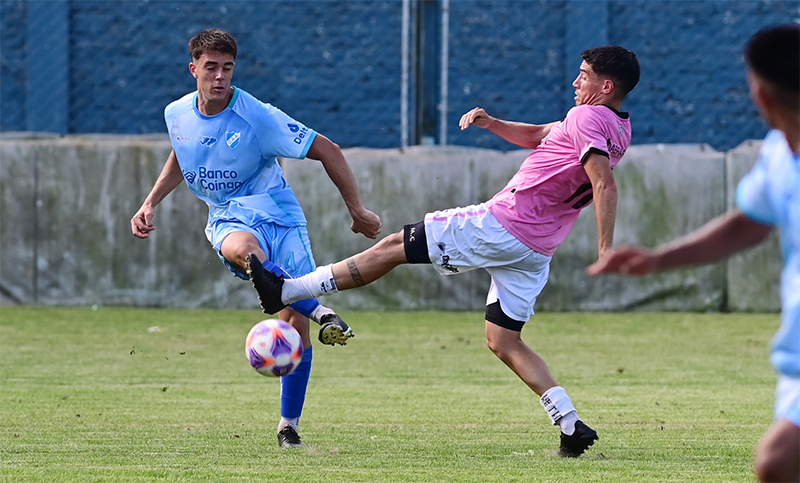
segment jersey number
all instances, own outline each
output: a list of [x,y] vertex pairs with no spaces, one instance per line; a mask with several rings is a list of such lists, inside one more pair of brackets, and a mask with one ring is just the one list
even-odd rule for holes
[[572,203],[572,208],[577,209],[581,209],[592,201],[593,197],[593,193],[584,194],[592,188],[591,183],[586,183],[580,186],[579,186],[577,190],[567,199],[563,203],[567,204]]

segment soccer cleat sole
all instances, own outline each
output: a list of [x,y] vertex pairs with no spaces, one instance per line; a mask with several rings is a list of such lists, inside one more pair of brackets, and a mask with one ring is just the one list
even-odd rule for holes
[[344,332],[341,327],[333,323],[329,323],[321,327],[319,333],[319,341],[324,344],[333,346],[337,345],[346,345],[348,340],[356,335],[352,332],[354,331],[348,327]]

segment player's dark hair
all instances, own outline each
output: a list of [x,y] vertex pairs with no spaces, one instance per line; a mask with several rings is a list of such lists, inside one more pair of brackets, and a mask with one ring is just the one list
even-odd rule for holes
[[619,46],[602,46],[582,51],[581,55],[583,60],[590,65],[595,73],[607,77],[613,81],[616,89],[621,98],[628,94],[638,84],[640,77],[640,68],[637,56],[634,52]]
[[768,82],[781,100],[795,104],[795,109],[800,108],[797,104],[800,97],[800,27],[796,24],[784,24],[763,29],[752,36],[745,50],[744,56],[749,69],[759,77]]
[[213,52],[219,52],[229,54],[236,58],[238,51],[238,46],[236,41],[233,36],[219,29],[207,29],[202,31],[190,40],[189,45],[189,50],[193,60],[199,59],[204,53]]

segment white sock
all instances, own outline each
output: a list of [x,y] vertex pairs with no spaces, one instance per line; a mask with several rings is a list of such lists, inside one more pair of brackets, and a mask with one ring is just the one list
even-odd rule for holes
[[335,314],[334,310],[321,304],[315,308],[311,314],[310,318],[319,324],[323,316],[330,314]]
[[548,414],[553,424],[560,426],[563,433],[567,435],[573,435],[575,428],[575,423],[579,420],[577,412],[572,403],[564,388],[560,386],[555,386],[547,391],[541,396],[540,401],[543,407]]
[[301,300],[318,297],[322,295],[338,292],[332,272],[332,264],[318,267],[315,271],[300,277],[291,279],[285,279],[281,295],[281,301],[285,304],[289,304]]
[[278,433],[286,427],[290,426],[296,430],[294,431],[299,431],[299,418],[293,418],[289,419],[281,417],[278,427]]

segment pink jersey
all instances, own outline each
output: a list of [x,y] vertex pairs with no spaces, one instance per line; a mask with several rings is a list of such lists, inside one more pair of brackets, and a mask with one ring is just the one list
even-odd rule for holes
[[582,105],[571,108],[563,121],[553,127],[551,131],[528,157],[504,189],[487,202],[491,212],[508,231],[530,248],[544,255],[552,256],[558,246],[567,236],[574,224],[580,211],[592,202],[592,185],[583,165],[590,151],[608,156],[612,168],[617,165],[629,146],[631,139],[630,122],[627,113],[620,113],[606,106]]

